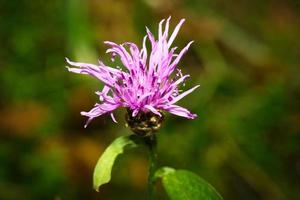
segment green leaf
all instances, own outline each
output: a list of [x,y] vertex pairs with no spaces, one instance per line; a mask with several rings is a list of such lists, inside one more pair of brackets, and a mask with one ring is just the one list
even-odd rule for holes
[[185,170],[173,170],[175,169],[165,167],[161,169],[156,172],[156,177],[161,177],[163,185],[167,193],[171,200],[222,200],[222,198],[218,192],[207,182],[197,175],[189,171]]
[[119,155],[123,153],[125,149],[137,147],[137,138],[133,135],[129,136],[122,136],[114,140],[111,144],[104,152],[99,159],[94,169],[93,182],[94,189],[99,192],[99,187],[104,184],[109,182],[111,178],[111,174],[113,165],[118,155]]
[[174,173],[176,170],[170,167],[163,167],[159,169],[155,172],[155,179],[161,178],[165,176],[170,173]]

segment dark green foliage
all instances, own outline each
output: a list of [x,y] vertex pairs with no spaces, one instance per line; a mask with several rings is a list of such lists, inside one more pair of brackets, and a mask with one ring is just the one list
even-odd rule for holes
[[0,163],[0,199],[121,199],[140,199],[145,196],[146,186],[147,156],[142,150],[124,156],[118,161],[111,184],[104,186],[100,194],[92,190],[92,172],[99,156],[112,140],[120,134],[131,132],[124,126],[125,110],[120,110],[115,113],[119,123],[115,125],[107,115],[94,120],[87,129],[83,128],[86,118],[80,116],[80,111],[90,109],[98,99],[92,92],[103,87],[98,81],[87,77],[71,74],[66,71],[64,57],[68,57],[72,60],[96,63],[99,58],[112,65],[105,53],[105,46],[101,41],[108,40],[119,42],[132,41],[140,44],[145,33],[144,25],[155,31],[158,21],[172,14],[171,29],[175,26],[179,18],[187,19],[175,42],[180,49],[187,41],[196,40],[178,67],[184,72],[192,75],[185,88],[198,84],[202,86],[179,103],[199,115],[198,119],[191,121],[167,114],[158,135],[158,158],[160,166],[164,165],[191,170],[213,185],[225,199],[236,199],[295,200],[299,199],[300,105],[300,62],[300,23],[299,4],[297,0],[285,1],[220,1],[198,0],[176,1],[148,1],[144,0],[118,1],[103,0],[99,1],[67,0],[36,1],[20,0],[2,0],[0,4]]

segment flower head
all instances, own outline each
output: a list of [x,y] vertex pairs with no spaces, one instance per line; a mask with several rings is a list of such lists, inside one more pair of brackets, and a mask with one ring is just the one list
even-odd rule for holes
[[[196,89],[198,85],[184,92],[180,93],[178,87],[185,82],[189,75],[183,75],[179,69],[176,69],[181,58],[186,53],[192,42],[188,43],[179,53],[175,52],[177,48],[171,46],[180,28],[185,20],[181,20],[169,37],[169,28],[170,16],[167,20],[163,20],[159,23],[158,40],[154,36],[146,27],[147,34],[144,38],[142,48],[139,48],[136,44],[129,42],[124,43],[120,45],[109,41],[103,42],[110,47],[106,52],[111,54],[112,62],[117,55],[126,69],[123,72],[122,69],[109,67],[100,61],[98,65],[83,63],[73,62],[67,59],[67,62],[74,67],[67,67],[70,72],[89,75],[98,79],[105,84],[102,90],[95,92],[99,97],[101,103],[96,103],[93,109],[88,112],[81,112],[81,114],[89,118],[85,126],[93,119],[103,114],[110,113],[114,121],[113,111],[119,107],[126,107],[129,111],[133,118],[141,113],[150,112],[158,116],[162,116],[161,111],[166,111],[173,114],[191,119],[194,119],[197,115],[192,113],[186,109],[175,104],[181,99]],[[148,40],[151,45],[151,51],[148,53],[146,46]]]

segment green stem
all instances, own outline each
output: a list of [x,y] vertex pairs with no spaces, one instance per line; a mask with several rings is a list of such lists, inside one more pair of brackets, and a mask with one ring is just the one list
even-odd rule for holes
[[149,200],[155,200],[156,198],[156,186],[155,173],[157,166],[157,152],[156,147],[157,149],[157,144],[156,135],[152,135],[144,139],[149,150],[149,165],[148,184],[148,190]]

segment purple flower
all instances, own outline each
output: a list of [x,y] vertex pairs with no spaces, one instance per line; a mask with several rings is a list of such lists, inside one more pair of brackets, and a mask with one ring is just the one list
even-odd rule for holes
[[[143,40],[143,45],[141,49],[135,44],[130,42],[123,43],[119,45],[109,41],[103,42],[111,47],[105,52],[111,54],[113,62],[117,55],[127,70],[122,71],[120,67],[112,68],[99,61],[99,65],[75,62],[70,61],[66,59],[69,64],[76,67],[67,67],[70,72],[90,75],[102,81],[105,85],[102,91],[95,92],[99,97],[101,103],[96,103],[93,109],[88,112],[81,112],[81,115],[89,117],[85,127],[88,125],[91,120],[103,114],[110,113],[113,120],[116,122],[112,112],[119,107],[125,107],[129,109],[134,117],[141,112],[151,112],[161,117],[161,111],[163,110],[173,114],[191,119],[194,119],[197,115],[192,113],[186,109],[175,104],[181,99],[195,90],[199,85],[196,86],[184,92],[180,93],[178,87],[185,82],[189,75],[182,75],[181,71],[176,68],[181,58],[187,51],[193,41],[187,44],[179,53],[175,53],[177,47],[171,47],[172,44],[180,28],[185,20],[182,19],[169,37],[169,26],[170,16],[166,21],[163,31],[164,19],[159,24],[158,39],[156,40],[152,33],[146,27],[147,33]],[[146,45],[146,41],[150,41],[151,47],[149,54]],[[173,73],[177,70],[177,74]]]

